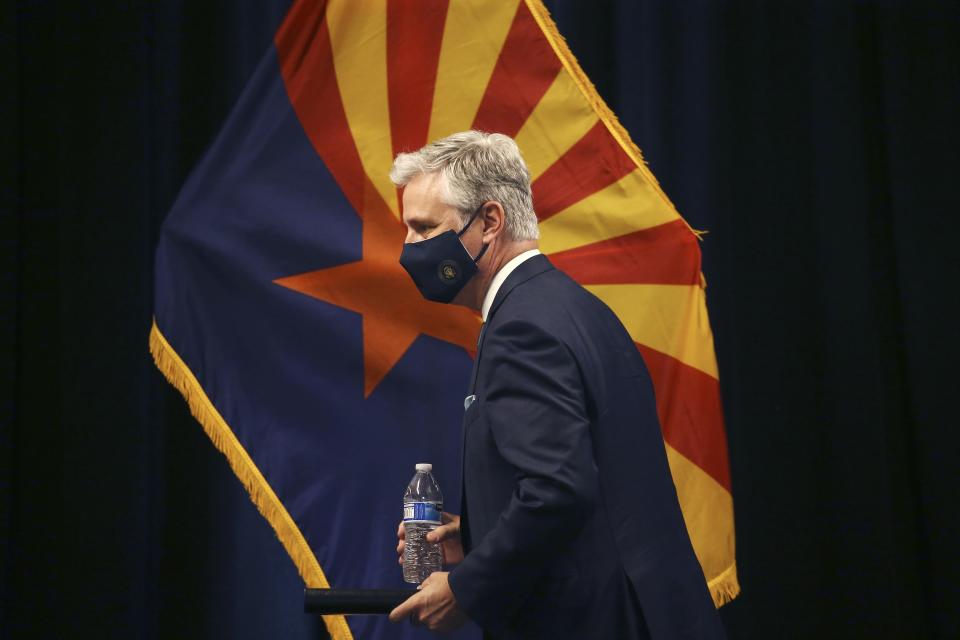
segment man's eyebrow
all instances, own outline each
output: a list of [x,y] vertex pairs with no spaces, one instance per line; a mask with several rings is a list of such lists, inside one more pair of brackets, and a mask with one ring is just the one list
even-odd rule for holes
[[430,226],[429,221],[425,219],[425,217],[421,215],[418,216],[416,213],[410,214],[405,213],[404,218],[406,223],[412,226],[414,225],[425,226]]

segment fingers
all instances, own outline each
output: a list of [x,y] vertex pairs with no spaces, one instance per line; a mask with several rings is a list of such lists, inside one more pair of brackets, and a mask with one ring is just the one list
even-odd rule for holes
[[399,540],[404,540],[405,538],[405,529],[402,521],[401,521],[398,526],[397,536]]
[[457,521],[442,525],[436,528],[427,534],[426,540],[431,543],[437,543],[459,536],[459,519]]
[[449,574],[445,572],[433,572],[420,586],[421,591],[392,612],[390,616],[390,620],[399,621],[406,617],[415,625],[422,625],[435,632],[443,632],[452,630],[463,625],[466,619],[458,606],[454,595],[449,587]]
[[389,620],[392,622],[400,622],[418,611],[422,597],[421,593],[418,592],[396,607],[389,615]]

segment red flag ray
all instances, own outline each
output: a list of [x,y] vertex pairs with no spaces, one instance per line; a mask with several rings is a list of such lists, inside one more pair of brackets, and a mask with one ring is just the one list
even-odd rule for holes
[[477,112],[472,128],[492,132],[500,132],[512,137],[516,135],[561,70],[562,65],[542,33],[526,4],[521,2],[518,9]]
[[610,135],[603,122],[599,121],[583,137],[540,176],[532,185],[535,207],[539,220],[543,221],[590,195],[619,180],[637,168],[633,161]]
[[718,380],[667,355],[638,343],[638,347],[650,372],[657,398],[658,412],[665,440],[678,451],[706,472],[729,492],[731,488],[726,442]]
[[416,150],[428,142],[427,138],[442,40],[448,5],[448,0],[418,0],[417,11],[410,11],[410,3],[402,0],[387,0],[387,61],[391,135],[394,156],[399,152]]
[[667,284],[690,285],[700,283],[700,254],[696,239],[683,220],[679,219],[672,222],[598,242],[551,254],[550,259],[554,264],[583,285],[596,284]]

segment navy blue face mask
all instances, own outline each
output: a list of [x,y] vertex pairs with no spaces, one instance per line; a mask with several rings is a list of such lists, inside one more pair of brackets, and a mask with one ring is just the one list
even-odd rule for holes
[[450,230],[428,239],[413,243],[404,244],[400,258],[400,264],[404,267],[423,296],[430,301],[446,303],[451,302],[478,270],[476,264],[483,256],[489,245],[485,245],[474,259],[459,240],[482,210],[482,204],[459,233]]

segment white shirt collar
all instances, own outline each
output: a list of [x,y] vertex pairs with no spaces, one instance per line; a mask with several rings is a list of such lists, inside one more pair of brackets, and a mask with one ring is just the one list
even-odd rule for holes
[[538,249],[532,249],[519,254],[503,265],[495,275],[487,291],[482,304],[482,317],[484,322],[486,322],[489,312],[499,289],[508,276],[521,264],[525,261],[541,253]]

